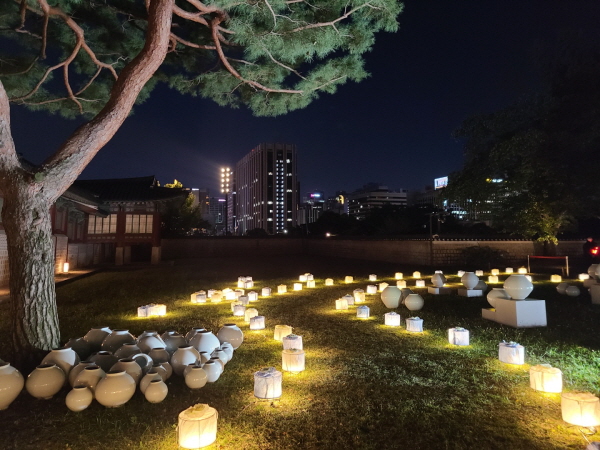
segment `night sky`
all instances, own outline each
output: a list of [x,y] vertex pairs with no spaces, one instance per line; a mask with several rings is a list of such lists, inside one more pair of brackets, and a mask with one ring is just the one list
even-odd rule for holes
[[[83,173],[82,178],[112,178],[154,175],[164,184],[176,178],[187,187],[211,188],[216,195],[218,167],[234,164],[260,142],[284,142],[297,144],[301,191],[322,190],[329,196],[337,190],[351,191],[369,182],[378,182],[393,189],[420,189],[462,165],[462,145],[450,135],[470,114],[493,111],[540,86],[540,73],[534,61],[541,42],[550,48],[562,32],[576,30],[597,39],[599,34],[600,0],[406,0],[404,13],[400,17],[400,31],[394,34],[380,33],[373,51],[365,57],[371,77],[359,84],[346,84],[333,95],[325,95],[305,109],[277,118],[255,118],[249,111],[223,108],[207,100],[182,96],[164,87],[157,89],[149,101],[138,107],[113,139],[96,157]],[[69,134],[78,123],[12,106],[13,131],[18,151],[33,162],[41,163]]]

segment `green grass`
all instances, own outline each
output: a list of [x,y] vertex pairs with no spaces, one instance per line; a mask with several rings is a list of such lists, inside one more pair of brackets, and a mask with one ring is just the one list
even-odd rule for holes
[[[560,296],[550,282],[536,282],[531,297],[547,300],[548,328],[514,329],[481,319],[481,307],[488,307],[486,299],[428,295],[424,289],[415,290],[425,298],[425,308],[415,314],[424,319],[424,334],[404,332],[404,319],[412,314],[401,305],[402,328],[384,327],[383,316],[387,311],[377,295],[366,297],[372,318],[357,320],[355,311],[334,311],[335,300],[359,287],[365,289],[370,272],[391,283],[395,270],[410,275],[413,269],[396,265],[331,258],[283,257],[257,258],[205,258],[174,265],[103,272],[58,288],[58,302],[63,340],[85,334],[92,326],[107,325],[113,328],[126,328],[136,335],[147,329],[188,331],[192,326],[203,326],[216,332],[223,323],[235,322],[245,331],[245,340],[217,382],[193,392],[176,375],[168,381],[169,395],[162,404],[149,404],[138,391],[131,401],[118,409],[107,409],[95,402],[82,413],[69,412],[64,403],[66,389],[49,401],[35,400],[24,391],[9,409],[1,412],[0,447],[22,449],[177,449],[176,432],[177,414],[197,402],[208,403],[219,411],[219,432],[214,448],[239,449],[387,449],[580,449],[589,430],[570,426],[561,420],[560,395],[536,393],[529,388],[528,365],[547,362],[563,370],[565,390],[587,390],[600,395],[600,342],[597,331],[600,307],[591,305],[587,293],[578,298]],[[229,303],[194,305],[189,302],[190,293],[200,289],[234,287],[239,275],[253,275],[257,291],[264,286],[288,285],[289,290],[300,273],[314,273],[318,288],[264,298],[252,305],[267,319],[267,330],[251,332],[242,320],[232,317]],[[258,401],[253,395],[253,372],[265,366],[281,367],[281,343],[272,339],[275,324],[290,324],[303,338],[306,355],[306,371],[296,375],[284,373],[283,397],[277,402]],[[496,360],[500,340],[517,341],[526,347],[526,366],[510,366]],[[472,346],[456,348],[447,344],[446,329],[460,325],[470,330]],[[167,317],[138,320],[136,307],[150,302],[167,304]],[[0,320],[0,358],[5,350],[9,332],[5,315]],[[345,275],[354,275],[355,284],[340,284]],[[327,276],[336,279],[336,286],[324,287]],[[586,438],[600,441],[599,433]],[[424,277],[432,274],[421,267]],[[451,284],[459,279],[449,276]]]

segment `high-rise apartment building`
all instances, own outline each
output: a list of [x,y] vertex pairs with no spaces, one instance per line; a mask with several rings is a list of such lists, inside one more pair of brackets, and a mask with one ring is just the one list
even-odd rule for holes
[[298,188],[296,156],[296,145],[276,143],[263,143],[256,147],[236,164],[234,174],[235,191],[233,197],[235,201],[236,235],[244,235],[249,229],[262,228],[269,234],[283,234],[288,228],[297,226]]

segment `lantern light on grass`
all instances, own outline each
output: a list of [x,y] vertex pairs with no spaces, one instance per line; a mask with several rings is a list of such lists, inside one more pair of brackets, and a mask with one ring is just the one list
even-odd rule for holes
[[460,327],[457,327],[448,329],[448,342],[451,344],[461,346],[466,346],[470,345],[469,340],[469,331],[464,328]]
[[244,288],[246,280],[246,277],[238,277],[238,281],[237,286],[239,288]]
[[211,296],[211,302],[213,303],[217,303],[221,302],[223,295],[222,296],[222,291],[216,290]]
[[247,323],[250,323],[251,318],[254,317],[258,316],[258,312],[256,308],[247,308],[244,315],[246,324]]
[[347,294],[342,297],[342,298],[346,299],[347,303],[349,306],[354,305],[355,300],[353,295]]
[[233,300],[237,299],[238,295],[237,297],[236,292],[230,289],[227,292],[223,291],[225,295],[225,299],[228,300]]
[[257,398],[271,400],[280,398],[282,394],[282,373],[271,367],[268,368],[264,368],[254,373],[254,396]]
[[261,291],[261,295],[264,297],[268,297],[271,296],[272,292],[271,288],[269,287],[263,287]]
[[206,293],[205,291],[197,291],[191,295],[191,302],[194,303],[206,303],[207,298]]
[[287,350],[282,350],[282,370],[289,372],[297,373],[305,370],[305,354],[303,350],[299,349],[291,349]]
[[553,282],[559,283],[562,282],[562,276],[560,275],[555,274],[551,275],[550,281]]
[[499,269],[491,269],[491,275],[496,276],[498,276],[500,273]]
[[206,404],[197,404],[179,413],[178,422],[178,442],[179,446],[185,449],[194,449],[206,447],[216,441],[217,427],[218,414],[215,409]]
[[552,393],[562,393],[562,370],[555,368],[548,364],[541,364],[530,367],[530,387],[537,391]]
[[306,282],[307,280],[307,275],[305,274],[299,276],[299,281],[302,282]]
[[496,275],[492,275],[488,276],[488,283],[499,283],[499,277]]
[[265,329],[265,318],[266,317],[258,315],[260,316],[255,316],[251,318],[250,319],[250,327],[249,325],[250,330],[260,330]]
[[370,317],[370,309],[368,306],[364,305],[357,307],[357,318],[366,319]]
[[373,295],[377,293],[377,286],[375,285],[368,285],[366,290],[366,294]]
[[420,287],[421,288],[425,287],[425,280],[419,279],[417,280],[416,281],[416,287]]
[[354,281],[352,276],[346,276],[345,279],[345,283],[353,283]]
[[480,277],[484,276],[484,271],[482,270],[476,270],[475,273],[476,276]]
[[363,289],[355,289],[353,292],[354,299],[355,303],[360,303],[365,302],[365,293]]
[[395,275],[395,279],[398,280],[402,280],[403,278],[403,273],[399,272],[396,272]]
[[247,295],[248,299],[249,302],[253,302],[258,300],[258,293],[254,291],[249,291]]
[[303,284],[298,282],[293,284],[293,290],[296,291],[301,291],[303,288]]
[[231,309],[232,313],[234,312],[235,308],[235,306],[242,305],[243,305],[243,303],[239,301],[235,301],[231,303]]
[[333,286],[334,284],[334,280],[330,278],[327,278],[325,281],[325,286]]
[[236,297],[236,299],[239,299],[240,296],[245,295],[245,290],[240,288],[234,290]]
[[415,271],[414,273],[413,271],[413,278],[420,279],[421,277],[421,273],[419,271]]
[[377,281],[377,275],[375,274],[370,274],[369,277],[369,281]]
[[337,300],[336,301],[336,310],[348,310],[348,303],[346,298],[341,298]]
[[63,273],[69,273],[69,267],[70,267],[68,262],[65,262],[63,265]]
[[505,269],[505,273],[510,274],[514,273],[514,269],[511,267],[506,267]]
[[466,272],[463,270],[459,270],[457,273],[458,278],[459,277],[462,277]]
[[524,267],[520,267],[518,270],[518,274],[527,274],[527,269]]
[[138,317],[166,316],[166,305],[162,304],[149,304],[137,308],[137,313]]
[[386,282],[381,282],[383,283],[379,283],[378,288],[379,292],[382,292],[385,288],[389,286],[390,285]]
[[316,283],[315,280],[307,280],[306,287],[309,288],[314,288],[316,287]]
[[233,315],[237,317],[243,317],[245,316],[246,308],[244,305],[235,305],[233,311]]
[[399,280],[398,282],[397,280],[396,286],[401,289],[406,288],[407,285],[405,280]]
[[293,334],[291,334],[286,336],[282,338],[283,348],[285,350],[294,349],[298,349],[302,350],[303,348],[303,343],[302,336]]
[[212,298],[212,295],[217,291],[214,289],[209,289],[207,292],[207,296],[208,298]]
[[418,317],[412,317],[406,319],[406,330],[410,332],[423,332],[423,320]]
[[242,305],[247,306],[249,303],[249,297],[245,295],[243,295],[238,298],[238,300],[241,304],[242,302]]
[[503,342],[505,341],[499,343],[499,359],[501,362],[520,365],[524,364],[524,360],[525,350],[523,346],[515,342]]
[[589,274],[587,273],[581,273],[578,275],[578,279],[582,281],[587,280],[590,278]]
[[591,393],[587,392],[565,392],[561,394],[561,405],[562,417],[565,422],[575,425],[585,427],[591,427],[600,425],[600,399]]
[[400,326],[401,319],[400,315],[394,312],[390,312],[385,314],[384,315],[384,321],[385,325],[390,326],[396,326],[394,327]]
[[285,285],[278,285],[278,294],[283,294],[287,292],[287,286]]
[[278,341],[282,341],[283,337],[292,334],[293,331],[291,326],[285,325],[276,325],[274,329],[274,339]]
[[251,276],[247,276],[244,284],[243,288],[251,288],[255,285],[254,284],[253,280]]

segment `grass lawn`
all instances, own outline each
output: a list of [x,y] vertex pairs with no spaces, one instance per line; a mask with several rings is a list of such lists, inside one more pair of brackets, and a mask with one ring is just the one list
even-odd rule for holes
[[[245,257],[201,259],[165,266],[103,272],[58,288],[58,305],[63,341],[83,335],[93,326],[106,325],[112,328],[127,328],[136,336],[145,330],[175,329],[184,334],[192,327],[201,326],[216,332],[223,323],[237,323],[246,337],[218,381],[194,392],[186,387],[182,377],[171,377],[166,401],[150,405],[139,392],[124,406],[110,410],[95,402],[81,414],[69,411],[65,405],[66,388],[51,400],[36,400],[24,391],[8,409],[0,412],[0,449],[177,449],[176,430],[178,412],[196,403],[208,403],[219,411],[218,441],[210,448],[247,449],[581,449],[587,441],[600,440],[600,433],[566,424],[561,420],[560,394],[543,394],[529,389],[529,364],[549,363],[562,370],[565,390],[582,390],[600,394],[600,340],[598,332],[600,306],[592,306],[586,291],[578,299],[559,295],[551,282],[537,281],[530,297],[547,300],[548,328],[515,329],[481,319],[481,307],[489,307],[485,298],[427,295],[425,289],[413,289],[425,298],[425,308],[413,314],[401,305],[402,327],[384,327],[383,316],[387,311],[378,295],[367,296],[371,319],[357,319],[355,306],[348,311],[335,311],[335,300],[357,288],[366,289],[371,272],[392,285],[395,271],[403,271],[411,288],[413,267],[333,258],[281,257],[254,259]],[[318,288],[264,298],[251,305],[266,317],[267,330],[250,331],[242,318],[233,318],[229,303],[192,305],[189,294],[200,289],[235,287],[238,276],[253,275],[256,290],[285,283],[289,288],[305,272],[314,273]],[[281,343],[272,339],[275,324],[289,324],[303,337],[307,370],[295,375],[284,372],[282,400],[274,402],[258,401],[253,395],[253,372],[271,365],[281,370]],[[497,361],[499,341],[516,341],[526,347],[526,366],[511,366]],[[470,330],[471,346],[454,347],[447,344],[447,328],[461,326]],[[137,319],[136,307],[150,303],[166,303],[168,315],[161,318]],[[404,319],[412,315],[424,318],[424,334],[407,333],[404,329]],[[0,318],[0,359],[5,354],[9,331],[5,313]],[[341,284],[345,275],[354,275],[354,284]],[[335,286],[324,287],[324,278],[334,278]],[[432,271],[421,270],[428,283]],[[458,283],[458,276],[449,276],[449,283]]]

